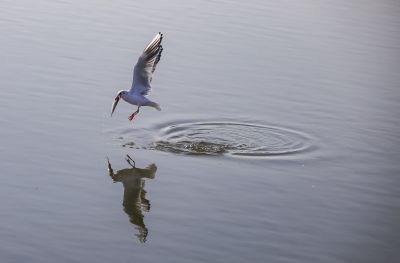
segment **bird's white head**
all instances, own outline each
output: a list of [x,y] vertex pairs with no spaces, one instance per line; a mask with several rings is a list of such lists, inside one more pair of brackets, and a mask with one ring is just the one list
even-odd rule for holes
[[114,112],[117,105],[120,99],[122,98],[124,99],[128,92],[124,90],[120,90],[119,92],[118,90],[117,96],[116,96],[114,101],[112,105],[111,113],[111,117],[113,113]]

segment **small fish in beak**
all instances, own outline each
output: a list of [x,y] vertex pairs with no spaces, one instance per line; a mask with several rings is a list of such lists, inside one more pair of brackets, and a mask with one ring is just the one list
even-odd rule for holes
[[112,105],[111,115],[112,117],[113,112],[114,112],[117,105],[120,99],[120,95],[117,95],[117,96],[114,101]]

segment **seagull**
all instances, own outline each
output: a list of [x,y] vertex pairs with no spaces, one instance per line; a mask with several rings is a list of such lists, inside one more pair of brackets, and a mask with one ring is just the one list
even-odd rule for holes
[[151,41],[146,47],[134,67],[133,76],[133,81],[130,90],[124,90],[118,91],[117,95],[112,105],[111,116],[112,116],[118,103],[121,98],[125,101],[131,104],[138,106],[137,110],[128,117],[129,121],[132,121],[134,117],[138,114],[141,106],[149,106],[154,108],[160,111],[161,109],[157,103],[150,100],[146,97],[149,93],[151,89],[150,83],[151,83],[153,74],[157,65],[160,60],[163,49],[161,44],[163,37],[163,35],[160,31]]

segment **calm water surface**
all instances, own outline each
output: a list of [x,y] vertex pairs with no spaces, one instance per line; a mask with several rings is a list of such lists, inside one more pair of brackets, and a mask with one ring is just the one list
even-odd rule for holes
[[[146,4],[123,0],[111,1],[5,1],[0,2],[0,32],[2,37],[0,53],[0,157],[1,163],[0,208],[0,262],[337,262],[400,262],[400,165],[399,76],[400,55],[400,4],[396,1],[225,1],[151,1]],[[130,87],[133,65],[144,46],[159,30],[165,34],[164,53],[154,78],[152,97],[164,110],[143,109],[133,124],[126,119],[135,108],[122,102],[112,120],[109,111],[116,91]]]

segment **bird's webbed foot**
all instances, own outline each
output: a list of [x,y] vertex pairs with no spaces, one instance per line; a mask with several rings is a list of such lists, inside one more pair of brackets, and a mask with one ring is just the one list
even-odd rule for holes
[[140,105],[137,110],[134,112],[128,117],[129,121],[132,121],[135,116],[139,113]]

